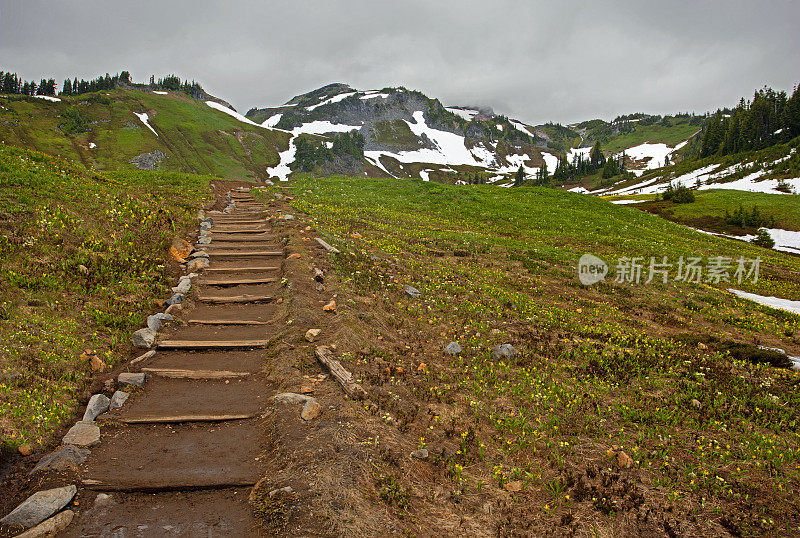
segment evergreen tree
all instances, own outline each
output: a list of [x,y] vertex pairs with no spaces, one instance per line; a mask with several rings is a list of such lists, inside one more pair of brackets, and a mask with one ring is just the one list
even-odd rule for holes
[[520,166],[515,174],[515,177],[514,186],[521,186],[525,179],[525,173],[524,169],[522,165],[520,165]]

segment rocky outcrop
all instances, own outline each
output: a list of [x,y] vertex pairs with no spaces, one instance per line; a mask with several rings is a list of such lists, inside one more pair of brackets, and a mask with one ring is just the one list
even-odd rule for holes
[[166,157],[164,153],[158,150],[148,153],[143,153],[138,155],[129,161],[133,165],[142,170],[150,170],[152,171],[158,169],[159,165]]

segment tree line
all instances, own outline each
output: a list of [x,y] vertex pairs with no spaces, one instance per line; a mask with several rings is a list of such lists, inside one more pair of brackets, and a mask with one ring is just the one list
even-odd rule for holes
[[301,137],[296,140],[295,145],[296,150],[293,168],[306,172],[311,172],[318,166],[333,161],[338,157],[351,156],[358,160],[363,160],[364,154],[365,138],[356,130],[350,132],[338,134],[333,137],[331,147],[328,147],[328,141],[317,141]]
[[46,79],[41,79],[38,84],[34,81],[25,81],[16,73],[0,71],[0,92],[8,94],[31,95],[39,95],[56,96],[56,82],[54,78]]
[[[90,80],[78,79],[78,77],[66,78],[61,86],[61,90],[58,95],[68,96],[94,92],[112,90],[116,88],[135,86],[158,90],[182,91],[193,96],[200,96],[204,93],[200,84],[194,81],[182,80],[177,76],[173,74],[157,79],[152,75],[148,85],[136,84],[132,81],[130,73],[124,70],[114,75],[106,74]],[[10,94],[55,96],[57,92],[57,83],[55,78],[42,79],[39,83],[24,80],[17,73],[0,71],[0,93]]]
[[710,118],[702,135],[700,158],[715,155],[724,155],[760,149],[789,140],[800,135],[800,86],[796,86],[790,98],[785,91],[777,91],[766,87],[755,92],[752,100],[748,101],[743,98],[733,110],[719,109]]

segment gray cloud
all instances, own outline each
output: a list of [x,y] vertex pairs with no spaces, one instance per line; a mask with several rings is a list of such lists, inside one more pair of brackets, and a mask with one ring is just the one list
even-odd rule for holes
[[548,121],[570,122],[638,111],[657,113],[708,110],[733,103],[765,84],[790,90],[800,79],[800,34],[795,27],[800,17],[800,4],[785,0],[761,4],[749,1],[543,3],[528,1],[384,1],[380,0],[264,2],[176,1],[0,0],[0,69],[14,70],[27,78],[76,76],[87,78],[128,68],[136,80],[172,73],[201,82],[208,91],[233,103],[239,110],[282,103],[293,96],[330,82],[345,82],[362,89],[399,85],[418,89],[449,104],[479,104],[532,123]]

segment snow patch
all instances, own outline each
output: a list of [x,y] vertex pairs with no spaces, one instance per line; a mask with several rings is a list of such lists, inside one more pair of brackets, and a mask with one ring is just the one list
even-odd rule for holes
[[62,99],[56,97],[45,95],[35,95],[34,97],[41,99],[42,99],[53,102],[60,102],[61,100]]
[[419,174],[420,174],[421,179],[426,182],[430,181],[429,176],[429,171],[427,170],[420,170]]
[[349,132],[353,130],[360,130],[361,126],[353,126],[341,124],[335,124],[325,120],[317,120],[300,126],[293,129],[292,133],[296,135],[301,133],[312,134],[321,134],[333,132]]
[[390,94],[386,93],[368,93],[360,97],[361,100],[366,100],[376,98],[388,98]]
[[296,151],[296,147],[294,144],[295,136],[292,136],[289,141],[288,149],[279,153],[279,163],[274,167],[267,168],[267,172],[272,176],[278,177],[280,181],[287,181],[288,176],[291,172],[289,165],[294,162]]
[[252,121],[244,116],[233,110],[221,104],[210,100],[205,103],[210,107],[225,113],[237,119],[242,122],[255,126],[261,127],[262,126]]
[[149,118],[147,113],[138,113],[134,112],[134,113],[142,122],[145,125],[157,136],[158,136],[158,134],[149,123],[148,120]]
[[800,314],[800,301],[796,301],[770,296],[764,296],[733,289],[728,289],[729,292],[741,298],[747,299],[766,306],[791,312],[796,314]]
[[339,94],[335,96],[325,100],[315,105],[307,107],[307,111],[311,111],[321,106],[328,104],[336,103],[356,94],[358,92],[349,92],[347,93]]
[[471,109],[467,109],[454,107],[446,107],[447,110],[457,115],[463,119],[467,121],[471,121],[475,116],[479,114],[479,111]]
[[271,128],[275,127],[282,117],[283,115],[282,113],[278,113],[268,118],[260,124],[262,127]]
[[89,146],[88,144],[89,149],[93,149],[97,147],[95,143],[91,142],[90,141]]
[[164,91],[155,91],[154,89],[153,93],[155,94],[162,95],[168,95],[168,92]]

